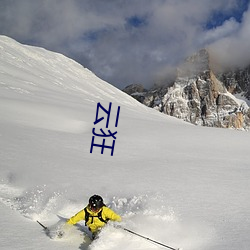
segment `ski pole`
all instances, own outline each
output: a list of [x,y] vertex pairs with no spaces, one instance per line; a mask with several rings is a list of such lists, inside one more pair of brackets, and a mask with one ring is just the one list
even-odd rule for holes
[[43,227],[45,229],[43,230],[48,230],[48,228],[42,224],[42,223],[37,220],[37,223]]
[[157,241],[156,241],[144,236],[130,230],[125,228],[121,228],[124,230],[130,233],[145,239],[152,242],[167,248],[173,250],[181,250],[178,248],[174,248],[166,245]]

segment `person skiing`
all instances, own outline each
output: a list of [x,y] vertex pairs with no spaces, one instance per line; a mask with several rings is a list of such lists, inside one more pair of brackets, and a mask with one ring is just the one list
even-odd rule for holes
[[104,227],[109,220],[114,221],[120,222],[122,220],[121,217],[112,210],[105,205],[101,196],[97,195],[94,195],[89,198],[89,203],[86,207],[70,218],[67,222],[67,224],[73,225],[80,221],[81,220],[85,220],[85,225],[88,227],[92,234],[92,238],[94,239],[102,227]]

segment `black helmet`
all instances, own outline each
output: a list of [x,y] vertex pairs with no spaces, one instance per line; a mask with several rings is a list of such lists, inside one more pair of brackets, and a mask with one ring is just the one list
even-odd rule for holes
[[104,206],[103,200],[101,196],[97,195],[92,195],[94,196],[91,196],[89,200],[89,204],[90,208],[94,210],[98,210]]

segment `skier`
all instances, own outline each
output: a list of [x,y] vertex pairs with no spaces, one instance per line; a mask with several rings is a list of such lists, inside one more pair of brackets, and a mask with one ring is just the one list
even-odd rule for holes
[[73,225],[80,221],[81,220],[85,220],[85,224],[89,229],[92,233],[92,238],[94,239],[97,235],[101,228],[105,226],[105,225],[109,220],[121,222],[121,217],[112,210],[110,208],[106,207],[101,196],[97,195],[94,195],[89,198],[89,203],[86,207],[70,218],[67,222],[67,224]]

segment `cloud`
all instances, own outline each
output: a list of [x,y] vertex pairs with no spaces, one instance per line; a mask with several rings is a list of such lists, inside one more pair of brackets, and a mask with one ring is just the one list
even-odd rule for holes
[[[142,83],[148,87],[158,80],[163,81],[169,71],[184,58],[199,49],[211,45],[218,54],[224,46],[229,48],[234,47],[238,44],[242,44],[242,48],[248,48],[244,39],[249,39],[249,15],[246,11],[242,22],[233,17],[234,12],[242,7],[237,0],[199,0],[182,0],[178,1],[172,0],[127,0],[104,0],[51,0],[37,1],[29,0],[15,1],[1,0],[0,5],[0,33],[10,36],[21,42],[41,46],[51,50],[60,52],[78,61],[102,78],[121,88],[131,83]],[[214,18],[220,14],[226,19],[219,24]],[[213,28],[209,30],[207,24],[214,22]]]
[[228,20],[225,21],[222,25],[212,29],[204,31],[203,35],[201,36],[200,43],[203,44],[210,44],[214,42],[218,41],[233,34],[237,33],[240,27],[240,25],[233,17]]
[[[249,57],[250,45],[249,41],[250,39],[250,9],[243,14],[242,22],[237,24],[239,26],[235,29],[234,29],[229,33],[220,39],[215,40],[214,42],[210,44],[210,50],[213,54],[215,58],[218,63],[223,65],[226,67],[244,67],[250,64],[250,55]],[[226,26],[228,24],[224,24],[220,29],[227,29]]]

